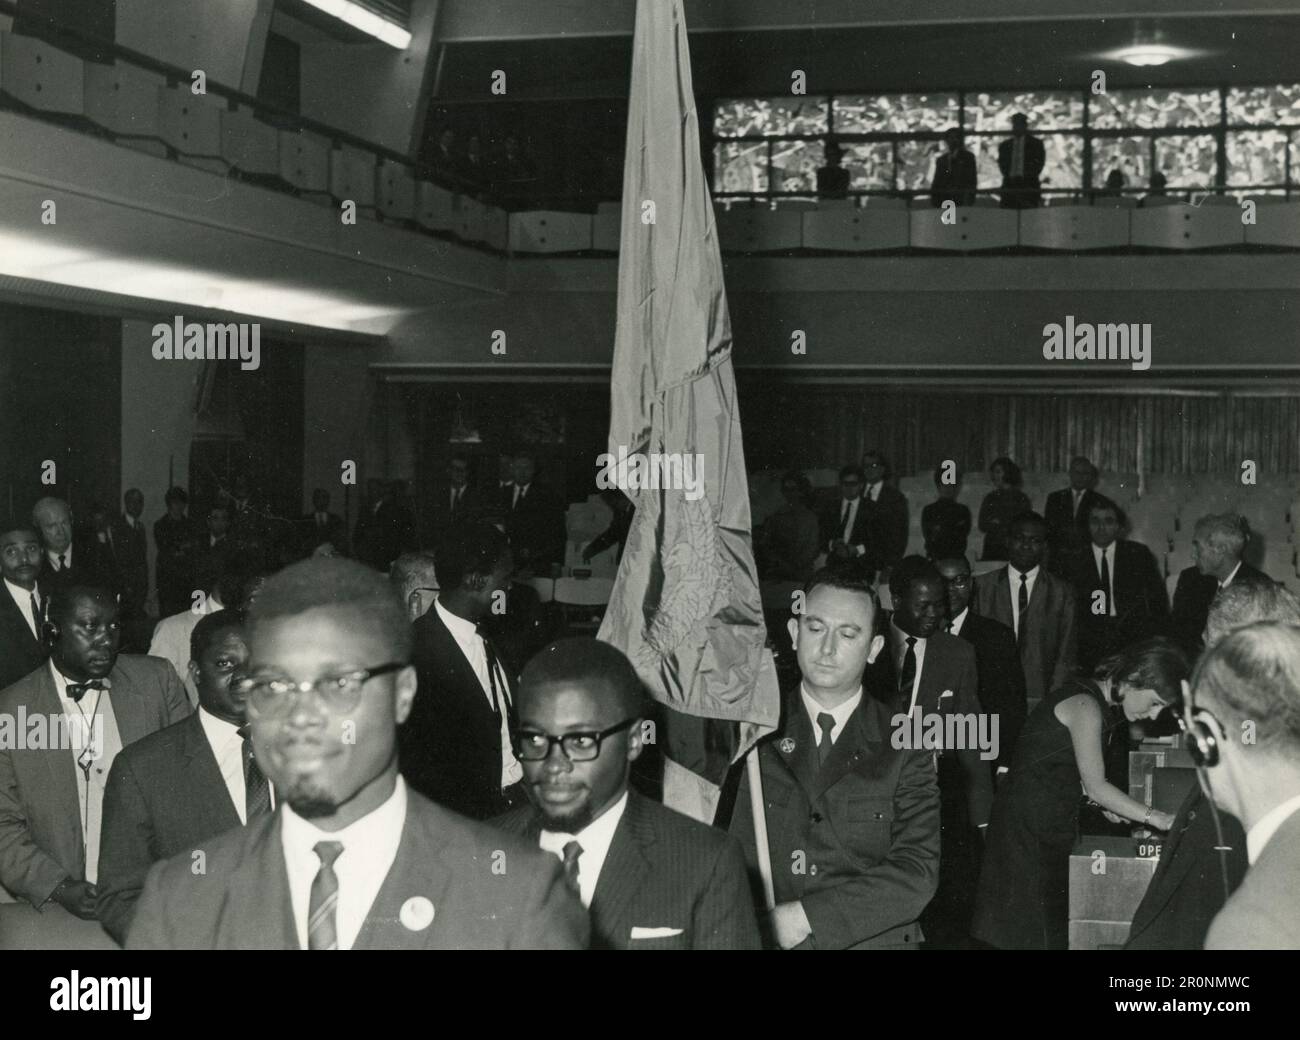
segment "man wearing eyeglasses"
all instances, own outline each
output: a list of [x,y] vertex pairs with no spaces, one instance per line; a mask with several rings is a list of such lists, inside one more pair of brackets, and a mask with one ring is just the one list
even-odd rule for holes
[[628,659],[616,648],[588,637],[552,642],[530,661],[521,678],[518,696],[519,725],[513,740],[530,802],[494,821],[505,830],[524,836],[560,859],[567,883],[591,912],[593,947],[603,949],[758,949],[759,938],[740,846],[733,838],[646,798],[629,788],[630,766],[642,753],[644,703],[641,683]]
[[[385,577],[346,559],[308,559],[269,578],[250,610],[248,674],[235,685],[246,701],[256,762],[275,788],[277,811],[151,868],[128,939],[128,948],[307,949],[582,948],[589,930],[579,903],[567,892],[558,864],[528,844],[447,811],[409,789],[398,774],[397,727],[408,716],[416,691],[409,621]],[[193,869],[201,852],[203,872]]]

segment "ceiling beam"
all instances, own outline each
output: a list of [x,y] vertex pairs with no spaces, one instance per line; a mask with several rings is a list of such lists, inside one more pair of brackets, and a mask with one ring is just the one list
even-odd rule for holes
[[[1041,0],[930,0],[901,4],[896,0],[686,0],[686,18],[692,32],[732,32],[898,25],[1151,18],[1274,16],[1298,14],[1294,0],[1054,0],[1049,13]],[[635,0],[548,0],[544,3],[537,0],[444,0],[438,39],[443,44],[586,36],[630,36],[634,25]]]

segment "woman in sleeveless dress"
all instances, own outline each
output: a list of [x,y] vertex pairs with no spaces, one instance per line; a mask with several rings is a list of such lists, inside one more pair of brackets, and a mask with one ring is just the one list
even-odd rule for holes
[[1173,825],[1172,816],[1143,805],[1105,779],[1104,746],[1109,730],[1143,718],[1152,719],[1181,699],[1181,681],[1189,677],[1190,665],[1185,653],[1171,640],[1159,636],[1136,643],[1099,664],[1092,679],[1069,680],[1035,707],[1022,730],[1010,770],[997,791],[987,834],[972,933],[975,938],[996,947],[1022,949],[1065,949],[1068,944],[1068,872],[1070,852],[1077,838],[1079,811],[1085,796],[1110,814],[1164,831]]

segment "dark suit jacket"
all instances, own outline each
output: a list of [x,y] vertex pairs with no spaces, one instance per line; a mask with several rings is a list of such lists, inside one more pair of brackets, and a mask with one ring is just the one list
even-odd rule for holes
[[55,571],[51,565],[47,553],[42,551],[42,569],[38,580],[42,588],[52,591],[57,588],[81,584],[100,585],[106,587],[115,594],[120,591],[118,578],[110,550],[106,544],[100,543],[92,532],[78,531],[74,536],[71,546],[72,557],[71,566],[61,571]]
[[1162,633],[1168,624],[1169,608],[1165,584],[1153,553],[1142,543],[1118,539],[1114,544],[1112,584],[1114,591],[1116,617],[1094,613],[1094,594],[1099,591],[1105,592],[1091,542],[1075,555],[1071,576],[1075,591],[1079,619],[1078,632],[1078,652],[1081,666],[1088,672],[1103,657],[1118,650],[1128,643]]
[[[1073,592],[1069,584],[1040,566],[1023,624],[1025,628],[1019,641],[1019,652],[1025,675],[1027,698],[1036,701],[1041,699],[1076,672],[1076,611]],[[977,576],[975,604],[980,615],[992,618],[1013,629],[1012,597],[1007,568],[1003,568]]]
[[[433,606],[414,623],[413,660],[418,672],[418,688],[408,720],[399,728],[399,759],[403,776],[414,789],[442,805],[475,819],[487,819],[508,809],[501,797],[502,754],[499,724],[478,677]],[[515,696],[515,675],[494,640],[492,644],[508,677],[511,706]]]
[[[40,666],[48,656],[48,652],[41,641],[36,638],[7,588],[0,581],[0,691],[5,689]],[[42,612],[45,608],[45,594],[38,584],[38,593],[42,598]]]
[[[407,812],[396,856],[352,949],[365,950],[458,949],[581,949],[587,945],[589,930],[582,904],[566,890],[557,858],[515,837],[455,815],[408,789]],[[188,852],[151,867],[128,939],[127,949],[299,949],[280,833],[280,811],[212,839],[206,846],[206,875],[194,876]],[[403,922],[402,907],[415,897],[433,904],[433,923],[418,930]]]
[[1014,138],[1008,138],[998,144],[998,164],[1003,177],[1003,188],[1023,190],[1033,198],[1037,198],[1041,172],[1045,165],[1045,146],[1040,138],[1025,134],[1023,177],[1013,177],[1011,171],[1013,156]]
[[[923,939],[917,919],[936,891],[938,880],[940,825],[938,792],[932,752],[894,748],[891,742],[891,709],[866,693],[841,733],[824,768],[819,768],[816,741],[796,685],[785,698],[781,728],[758,745],[776,902],[800,901],[812,927],[812,937],[798,948],[819,949],[914,947]],[[752,871],[758,868],[747,775],[742,778],[730,829],[741,841]]]
[[997,713],[1000,719],[1000,747],[996,765],[1009,767],[1020,732],[1027,718],[1026,686],[1013,630],[1008,626],[994,619],[982,616],[969,609],[958,636],[974,646],[977,667],[979,698],[984,710]]
[[867,540],[867,562],[872,569],[879,570],[893,566],[904,556],[908,539],[909,511],[907,499],[898,489],[885,483],[879,491],[877,500],[872,504],[868,495],[864,494],[864,501],[869,507],[869,526]]
[[[1179,809],[1162,849],[1157,868],[1134,915],[1125,950],[1199,950],[1203,946],[1212,921],[1224,904],[1223,882],[1212,815],[1199,784],[1195,784]],[[1225,843],[1233,850],[1226,855],[1229,888],[1235,891],[1247,869],[1246,843],[1243,828],[1234,816],[1220,810]]]
[[934,206],[939,207],[945,201],[953,201],[956,205],[965,206],[973,204],[977,185],[977,173],[975,156],[965,146],[955,153],[944,152],[937,158],[929,196]]
[[475,521],[482,518],[484,512],[482,499],[478,491],[470,485],[466,485],[455,508],[451,504],[451,484],[441,483],[435,486],[431,496],[429,514],[431,522],[430,540],[435,540],[448,528],[458,523]]
[[194,586],[194,573],[200,544],[207,537],[197,524],[187,517],[177,521],[172,520],[170,514],[165,514],[154,523],[153,531],[157,550],[155,582],[158,590],[160,615],[165,617],[188,608]]
[[[0,747],[0,886],[38,907],[47,900],[58,883],[66,878],[85,879],[85,849],[77,790],[77,771],[72,750],[13,749]],[[147,656],[119,655],[109,677],[112,683],[111,702],[123,747],[190,714],[191,706],[172,665],[164,660]],[[62,715],[62,709],[50,670],[42,667],[0,694],[0,713],[15,714],[23,707],[27,715]]]
[[[1170,621],[1173,635],[1193,658],[1203,649],[1203,634],[1210,606],[1218,590],[1217,580],[1213,576],[1203,575],[1194,564],[1180,572],[1175,590]],[[1243,560],[1232,582],[1272,582],[1271,578]]]
[[134,527],[128,524],[124,515],[119,515],[111,524],[111,548],[120,582],[124,603],[135,608],[143,608],[148,592],[147,539],[143,521],[137,521]]
[[[760,941],[741,848],[734,838],[629,790],[627,807],[614,833],[590,906],[594,949],[759,949]],[[491,822],[536,844],[543,827],[542,818],[532,805],[522,805]],[[680,935],[650,939],[632,939],[633,927],[680,929]]]
[[1278,829],[1263,848],[1241,883],[1212,923],[1204,945],[1205,950],[1272,949],[1300,950],[1300,901],[1296,897],[1296,880],[1300,873],[1300,813],[1293,813]]
[[[963,640],[942,631],[927,639],[917,690],[917,706],[924,717],[933,715],[978,717],[984,711],[979,700],[976,657],[973,648]],[[983,760],[977,747],[953,750],[965,779],[964,792],[970,826],[977,827],[988,823],[993,800],[992,773],[988,765],[993,759]],[[911,690],[899,690],[892,645],[892,625],[886,619],[884,631],[887,643],[865,676],[870,693],[897,714],[906,714],[911,701]],[[992,750],[1001,751],[1001,722],[999,718],[998,742]]]
[[327,512],[325,526],[318,525],[315,511],[303,515],[298,525],[299,536],[303,551],[310,553],[321,544],[330,543],[341,553],[346,553],[348,549],[346,527],[344,521],[337,513]]
[[[841,516],[844,500],[841,496],[823,508],[819,517],[822,548],[826,550],[831,542],[842,539],[844,526]],[[850,536],[846,541],[851,547],[866,546],[870,533],[872,503],[864,496],[858,506]]]
[[155,862],[198,849],[210,839],[242,823],[219,769],[217,760],[204,731],[198,711],[184,719],[139,740],[117,755],[109,775],[103,803],[103,823],[98,870],[98,915],[105,929],[120,943],[124,942],[150,866]]
[[921,522],[926,554],[935,559],[965,555],[972,526],[972,516],[969,508],[965,505],[950,499],[940,498],[922,507]]
[[516,564],[521,567],[527,566],[539,571],[548,569],[552,563],[563,563],[567,536],[564,504],[558,495],[535,481],[529,485],[527,493],[512,507],[514,496],[514,484],[503,487],[501,501],[505,516],[506,532],[514,552]]
[[1091,489],[1084,491],[1077,512],[1073,507],[1073,492],[1070,487],[1049,493],[1046,500],[1044,514],[1048,527],[1049,545],[1051,549],[1050,569],[1059,576],[1070,577],[1078,563],[1076,558],[1090,543],[1087,526],[1089,509],[1101,496]]

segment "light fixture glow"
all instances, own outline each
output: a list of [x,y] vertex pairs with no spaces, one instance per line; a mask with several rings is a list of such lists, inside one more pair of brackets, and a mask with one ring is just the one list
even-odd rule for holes
[[1172,61],[1191,56],[1192,52],[1162,44],[1138,44],[1117,50],[1108,55],[1111,59],[1121,61],[1131,65],[1141,67],[1162,66]]
[[304,0],[310,5],[400,50],[405,50],[410,44],[412,37],[410,32],[398,25],[389,21],[349,0]]

